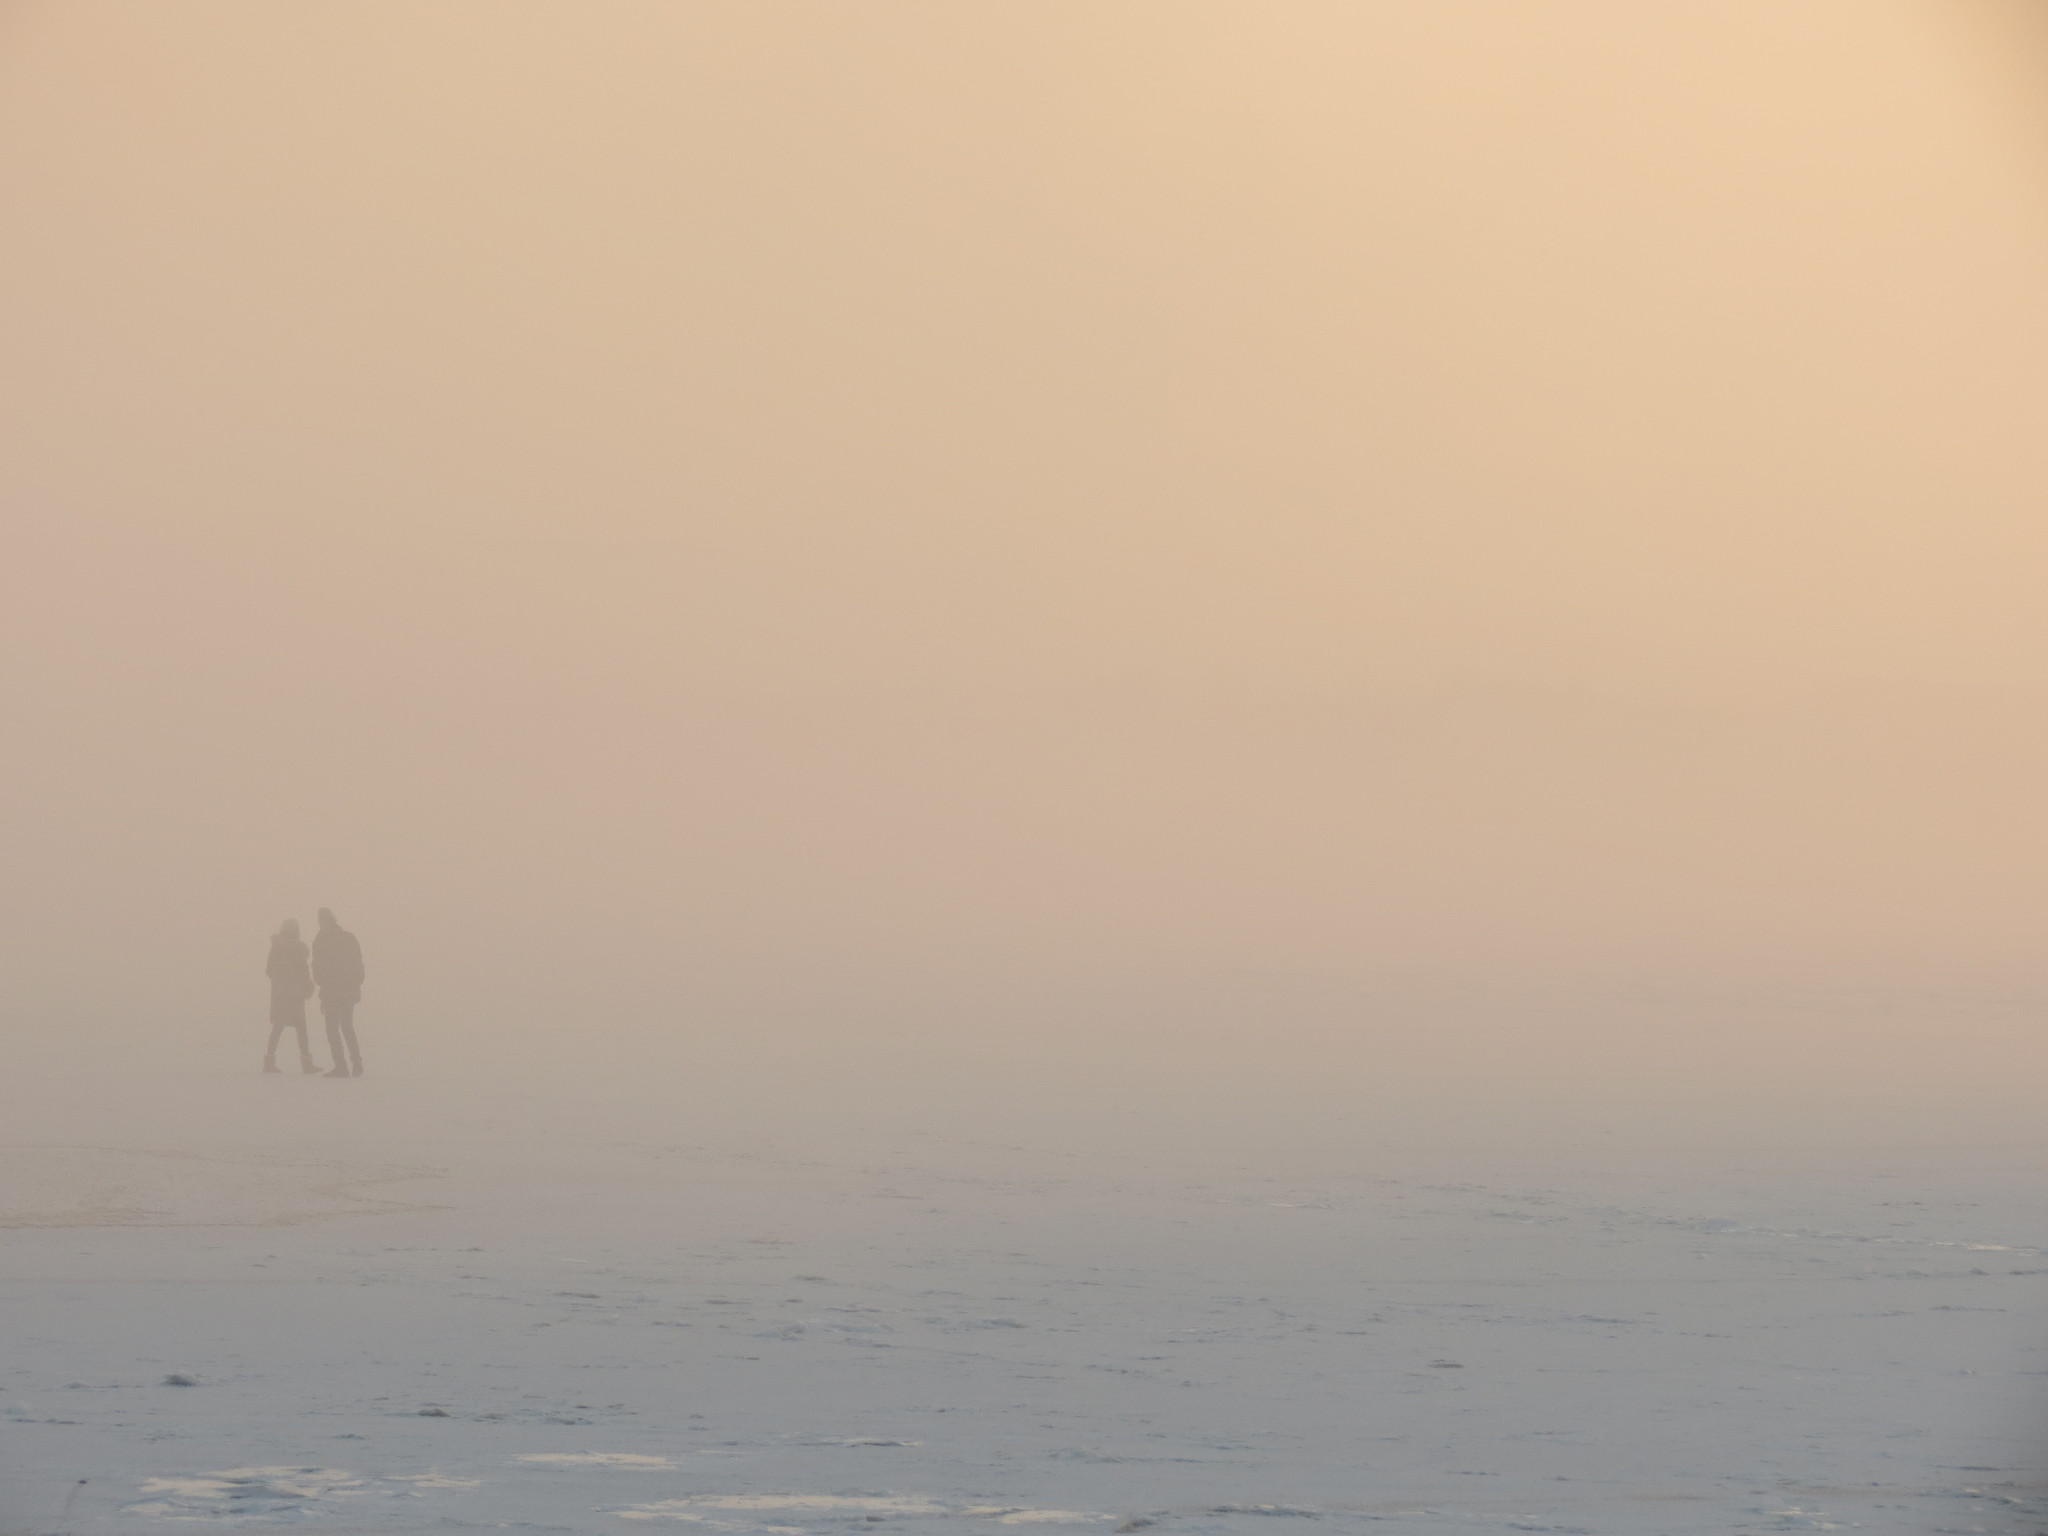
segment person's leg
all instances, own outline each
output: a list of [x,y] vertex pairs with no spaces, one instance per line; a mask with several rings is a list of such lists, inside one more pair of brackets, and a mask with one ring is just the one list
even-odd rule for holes
[[276,1063],[276,1049],[285,1025],[278,1023],[272,1025],[263,1065],[263,1072],[276,1072],[280,1070]]
[[310,1053],[308,1030],[306,1023],[302,1017],[294,1026],[298,1047],[302,1074],[317,1073],[320,1069]]
[[353,1024],[353,1012],[354,1006],[351,1002],[343,1011],[339,1021],[344,1041],[347,1045],[352,1066],[352,1075],[361,1076],[363,1070],[360,1050]]
[[331,1003],[323,997],[321,1006],[332,1065],[326,1076],[335,1077],[351,1076],[341,1030],[341,1021],[347,1017],[348,1010],[347,1005]]

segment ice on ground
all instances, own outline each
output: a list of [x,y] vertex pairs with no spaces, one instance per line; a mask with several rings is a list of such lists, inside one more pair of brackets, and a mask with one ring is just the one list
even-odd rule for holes
[[[1025,1509],[1008,1511],[992,1516],[998,1523],[1009,1525],[1038,1524],[1082,1524],[1116,1520],[1116,1516],[1102,1513],[1052,1509]],[[971,1518],[984,1518],[978,1511],[962,1511]]]
[[364,1480],[353,1473],[332,1468],[275,1466],[238,1468],[200,1475],[155,1477],[145,1480],[138,1491],[149,1497],[126,1506],[126,1513],[192,1520],[258,1520],[301,1515],[316,1501],[357,1495],[364,1491]]
[[[345,1100],[254,1098],[246,1080],[193,1074],[167,1099],[160,1083],[94,1076],[71,1091],[0,1077],[0,1123],[46,1150],[133,1137],[119,1158],[44,1157],[34,1209],[105,1218],[17,1228],[0,1251],[5,1333],[0,1529],[96,1536],[179,1523],[419,1534],[449,1525],[576,1532],[651,1523],[772,1536],[912,1525],[935,1536],[1035,1527],[1248,1536],[1293,1524],[1369,1536],[1495,1529],[1675,1536],[1841,1525],[1879,1536],[1979,1527],[1996,1536],[2048,1530],[2048,1333],[2037,1146],[1941,1134],[1883,1149],[1867,1134],[1819,1144],[1408,1145],[1386,1131],[1386,1102],[1339,1148],[1221,1145],[1215,1116],[1175,1140],[1165,1122],[1092,1146],[1071,1118],[1054,1134],[891,1118],[860,1097],[822,1128],[663,1082],[638,1101],[614,1083],[592,1098],[384,1080]],[[366,1210],[318,1192],[363,1170],[436,1167],[402,1203]],[[177,1170],[154,1209],[217,1224],[139,1225],[109,1177],[156,1166]],[[1122,1136],[1136,1111],[1120,1097],[1092,1128]]]
[[708,1495],[685,1501],[670,1501],[721,1510],[854,1511],[865,1514],[904,1515],[932,1515],[948,1513],[948,1506],[927,1497],[886,1495],[860,1496],[774,1493],[770,1494]]
[[256,1524],[286,1520],[318,1520],[336,1512],[336,1501],[372,1498],[420,1498],[423,1490],[469,1492],[484,1487],[483,1479],[451,1476],[435,1471],[378,1478],[329,1467],[264,1466],[236,1468],[200,1474],[159,1476],[145,1479],[136,1491],[145,1497],[121,1506],[121,1514],[170,1520]]
[[564,1466],[597,1466],[644,1470],[674,1470],[676,1463],[668,1457],[625,1453],[593,1452],[572,1453],[526,1453],[515,1458],[522,1463]]
[[[746,1495],[702,1495],[635,1505],[617,1512],[623,1518],[639,1520],[672,1519],[703,1523],[725,1523],[712,1520],[712,1514],[755,1513],[789,1516],[820,1515],[858,1515],[873,1520],[946,1517],[1008,1525],[1053,1524],[1089,1524],[1116,1520],[1115,1516],[1094,1512],[995,1505],[956,1504],[925,1495],[750,1494]],[[769,1525],[754,1528],[772,1532],[806,1528]]]
[[434,1169],[298,1156],[62,1145],[0,1145],[0,1228],[139,1226],[280,1226],[350,1214],[373,1214],[413,1208],[409,1201],[367,1190],[432,1176]]

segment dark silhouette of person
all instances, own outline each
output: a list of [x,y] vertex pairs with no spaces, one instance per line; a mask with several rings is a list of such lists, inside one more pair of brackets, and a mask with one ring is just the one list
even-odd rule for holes
[[296,1031],[302,1074],[321,1071],[310,1054],[307,1029],[306,1004],[316,989],[309,963],[309,951],[295,918],[286,918],[270,942],[266,971],[271,983],[269,1019],[271,1027],[263,1068],[266,1073],[278,1073],[276,1054],[281,1035],[288,1026]]
[[311,944],[310,970],[319,990],[320,1003],[333,1063],[328,1077],[362,1076],[362,1059],[353,1024],[353,1013],[360,999],[365,972],[359,941],[353,934],[341,928],[330,909],[322,908],[318,912],[319,928]]

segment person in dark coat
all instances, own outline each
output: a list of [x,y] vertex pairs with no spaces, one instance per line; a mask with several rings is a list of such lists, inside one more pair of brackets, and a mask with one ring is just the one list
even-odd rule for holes
[[329,1077],[362,1076],[362,1059],[353,1024],[353,1012],[360,998],[365,971],[359,942],[353,934],[341,928],[331,911],[323,907],[318,912],[319,928],[311,944],[311,975],[318,985],[321,1008],[333,1063]]
[[275,1058],[281,1034],[288,1027],[296,1031],[302,1073],[315,1073],[320,1070],[309,1051],[306,1011],[307,1000],[314,994],[315,984],[309,964],[309,948],[301,939],[297,919],[288,917],[271,939],[266,969],[271,985],[269,1020],[271,1028],[263,1069],[267,1074],[280,1071]]

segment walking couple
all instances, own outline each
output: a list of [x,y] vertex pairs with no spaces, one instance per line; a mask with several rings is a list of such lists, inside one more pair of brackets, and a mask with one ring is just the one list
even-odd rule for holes
[[342,929],[329,909],[318,910],[319,928],[309,947],[301,938],[297,918],[287,918],[271,939],[266,972],[271,982],[270,1033],[263,1071],[277,1073],[276,1050],[284,1029],[296,1029],[302,1073],[316,1073],[321,1070],[309,1052],[305,1003],[318,991],[333,1067],[324,1075],[339,1078],[363,1075],[362,1060],[352,1020],[365,974],[360,945],[354,934]]

